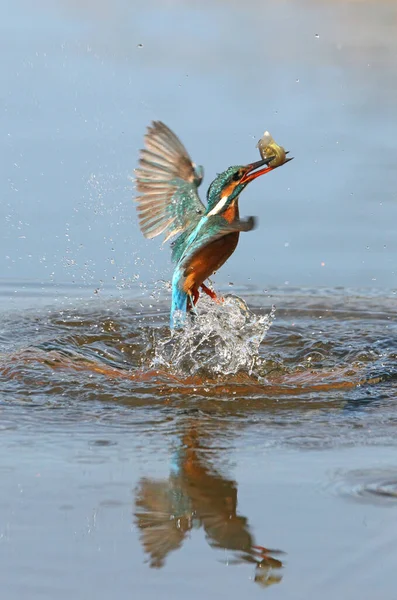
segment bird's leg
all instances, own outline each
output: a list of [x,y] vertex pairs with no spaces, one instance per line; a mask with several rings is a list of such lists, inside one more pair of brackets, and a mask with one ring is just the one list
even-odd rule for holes
[[253,545],[252,547],[253,551],[263,558],[269,555],[272,551],[264,547],[256,545]]
[[202,290],[215,301],[218,303],[220,303],[224,301],[225,300],[221,297],[218,297],[216,293],[205,285],[203,282],[201,285]]
[[203,283],[201,285],[201,289],[209,296],[214,300],[218,299],[217,298],[217,296],[215,292],[209,288]]
[[197,314],[197,309],[196,311],[195,305],[198,299],[198,291],[196,290],[192,290],[192,292],[188,292],[187,310],[193,312],[191,313]]
[[273,555],[281,555],[285,553],[280,550],[274,549],[270,549],[257,545],[253,545],[252,550],[254,557],[257,557],[261,559],[261,562],[267,561],[274,566],[282,565],[281,561],[277,560]]

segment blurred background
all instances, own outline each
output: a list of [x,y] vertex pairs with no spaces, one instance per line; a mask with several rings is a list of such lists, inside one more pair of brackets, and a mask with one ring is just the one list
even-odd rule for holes
[[258,229],[242,236],[238,250],[217,276],[217,283],[300,286],[336,286],[392,288],[396,286],[397,160],[397,4],[389,0],[355,1],[163,0],[135,1],[125,0],[20,0],[2,3],[0,113],[3,154],[0,183],[0,276],[9,280],[86,284],[97,288],[105,284],[126,287],[136,278],[148,282],[171,278],[168,247],[159,252],[160,240],[145,241],[137,226],[132,178],[145,130],[151,119],[162,119],[184,142],[194,161],[205,166],[202,197],[215,174],[230,165],[250,162],[258,157],[256,143],[266,128],[296,158],[292,163],[249,186],[241,198],[241,215],[258,215]]

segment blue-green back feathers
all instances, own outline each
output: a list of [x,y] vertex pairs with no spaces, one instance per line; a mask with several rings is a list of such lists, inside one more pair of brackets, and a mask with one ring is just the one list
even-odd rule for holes
[[192,228],[188,228],[175,239],[171,244],[172,251],[171,258],[173,262],[178,263],[184,252],[190,236],[192,232]]

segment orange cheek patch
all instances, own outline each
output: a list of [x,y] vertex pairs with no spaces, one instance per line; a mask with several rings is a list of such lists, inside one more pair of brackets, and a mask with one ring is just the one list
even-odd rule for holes
[[232,182],[225,188],[221,196],[221,198],[224,198],[226,196],[230,196],[235,188],[236,187],[236,183],[234,182]]
[[[238,217],[238,213],[236,205],[237,204],[235,200],[232,200],[231,204],[221,213],[222,217],[226,219],[230,223]],[[221,198],[228,197],[232,194],[236,187],[237,183],[232,182],[225,188],[222,194]]]

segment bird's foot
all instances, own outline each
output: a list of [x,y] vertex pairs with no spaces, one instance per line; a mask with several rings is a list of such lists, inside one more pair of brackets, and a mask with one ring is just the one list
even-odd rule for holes
[[218,303],[222,303],[224,302],[224,298],[222,297],[218,297],[216,293],[212,290],[209,288],[203,283],[201,286],[202,290],[216,302]]
[[193,301],[194,307],[197,303],[199,298],[199,293],[198,289],[193,289],[192,292],[193,297]]

